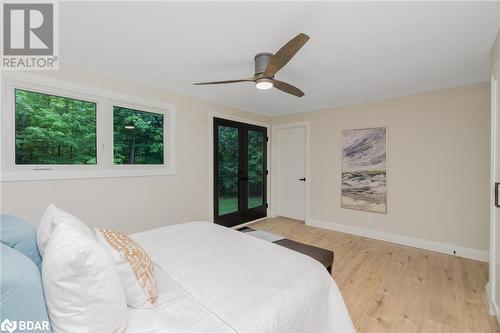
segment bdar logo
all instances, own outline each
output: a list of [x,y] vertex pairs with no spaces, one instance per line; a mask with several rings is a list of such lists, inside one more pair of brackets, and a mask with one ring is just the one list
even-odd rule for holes
[[9,319],[5,319],[0,325],[0,330],[3,331],[9,331],[7,332],[12,333],[16,330],[17,326],[17,322],[15,321],[10,321]]
[[0,325],[0,332],[7,332],[12,333],[17,330],[24,332],[27,331],[34,331],[38,332],[43,331],[50,331],[50,326],[48,321],[36,321],[24,320],[12,321],[6,318]]

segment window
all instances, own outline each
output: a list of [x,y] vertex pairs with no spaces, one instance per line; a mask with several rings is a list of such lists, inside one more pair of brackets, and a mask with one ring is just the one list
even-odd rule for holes
[[96,117],[96,103],[24,90],[15,89],[15,163],[33,165],[58,164],[97,164]]
[[175,109],[172,105],[46,78],[24,73],[7,73],[2,80],[2,105],[0,134],[2,138],[0,153],[1,181],[114,177],[165,175],[175,175]]
[[113,138],[114,164],[164,164],[164,118],[163,114],[141,111],[117,106],[113,106]]

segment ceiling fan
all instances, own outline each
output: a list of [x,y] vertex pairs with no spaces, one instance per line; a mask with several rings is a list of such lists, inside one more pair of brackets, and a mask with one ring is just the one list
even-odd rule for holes
[[274,54],[265,52],[256,54],[254,59],[255,65],[255,73],[253,77],[243,79],[220,81],[194,83],[194,85],[204,85],[223,84],[245,82],[254,82],[257,89],[266,89],[275,88],[298,97],[304,96],[304,94],[301,90],[294,86],[285,82],[274,79],[275,74],[285,66],[310,38],[310,37],[301,32],[300,34],[293,38]]

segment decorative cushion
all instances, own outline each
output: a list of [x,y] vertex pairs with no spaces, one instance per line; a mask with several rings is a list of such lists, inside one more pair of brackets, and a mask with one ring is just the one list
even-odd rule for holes
[[25,330],[20,329],[20,321],[38,323],[39,326],[32,326],[40,329],[33,330],[30,332],[51,332],[49,319],[45,302],[40,271],[33,261],[22,253],[0,242],[0,322],[4,322],[4,320],[16,321],[18,325],[16,332],[24,332]]
[[95,229],[98,243],[108,252],[117,268],[125,291],[128,305],[135,308],[151,308],[156,306],[158,296],[157,283],[154,271],[153,262],[145,251],[134,241],[126,235],[109,229]]
[[42,257],[44,256],[44,252],[48,242],[57,225],[63,223],[74,229],[81,234],[95,241],[95,236],[93,232],[86,224],[76,217],[58,208],[54,205],[50,204],[43,215],[37,231],[37,242],[39,251]]
[[53,233],[46,247],[42,267],[42,277],[48,310],[54,333],[80,332],[85,333],[111,333],[122,332],[126,329],[127,321],[127,306],[122,284],[115,267],[105,250],[102,249],[96,241],[90,239],[67,225],[60,223]]
[[41,269],[41,257],[38,250],[36,238],[36,230],[34,226],[17,217],[10,215],[2,214],[0,217],[0,242],[20,252],[32,260],[39,269]]

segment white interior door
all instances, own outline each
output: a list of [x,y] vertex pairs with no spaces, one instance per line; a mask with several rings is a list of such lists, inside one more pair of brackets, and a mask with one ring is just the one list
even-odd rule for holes
[[279,145],[278,149],[279,159],[279,180],[278,185],[279,189],[278,208],[278,215],[301,220],[305,220],[305,209],[306,187],[306,160],[306,126],[283,128],[279,129]]
[[[493,237],[491,238],[493,255],[491,259],[494,262],[491,268],[490,277],[494,281],[490,285],[495,308],[500,305],[500,223],[500,209],[497,205],[500,201],[500,189],[498,184],[500,183],[500,109],[499,105],[500,97],[500,88],[497,76],[494,74],[492,82],[492,139],[492,183],[493,193],[492,208],[491,212],[492,216],[492,225],[491,232],[493,233]],[[498,308],[493,310],[498,312]],[[496,72],[500,72],[498,68]]]

